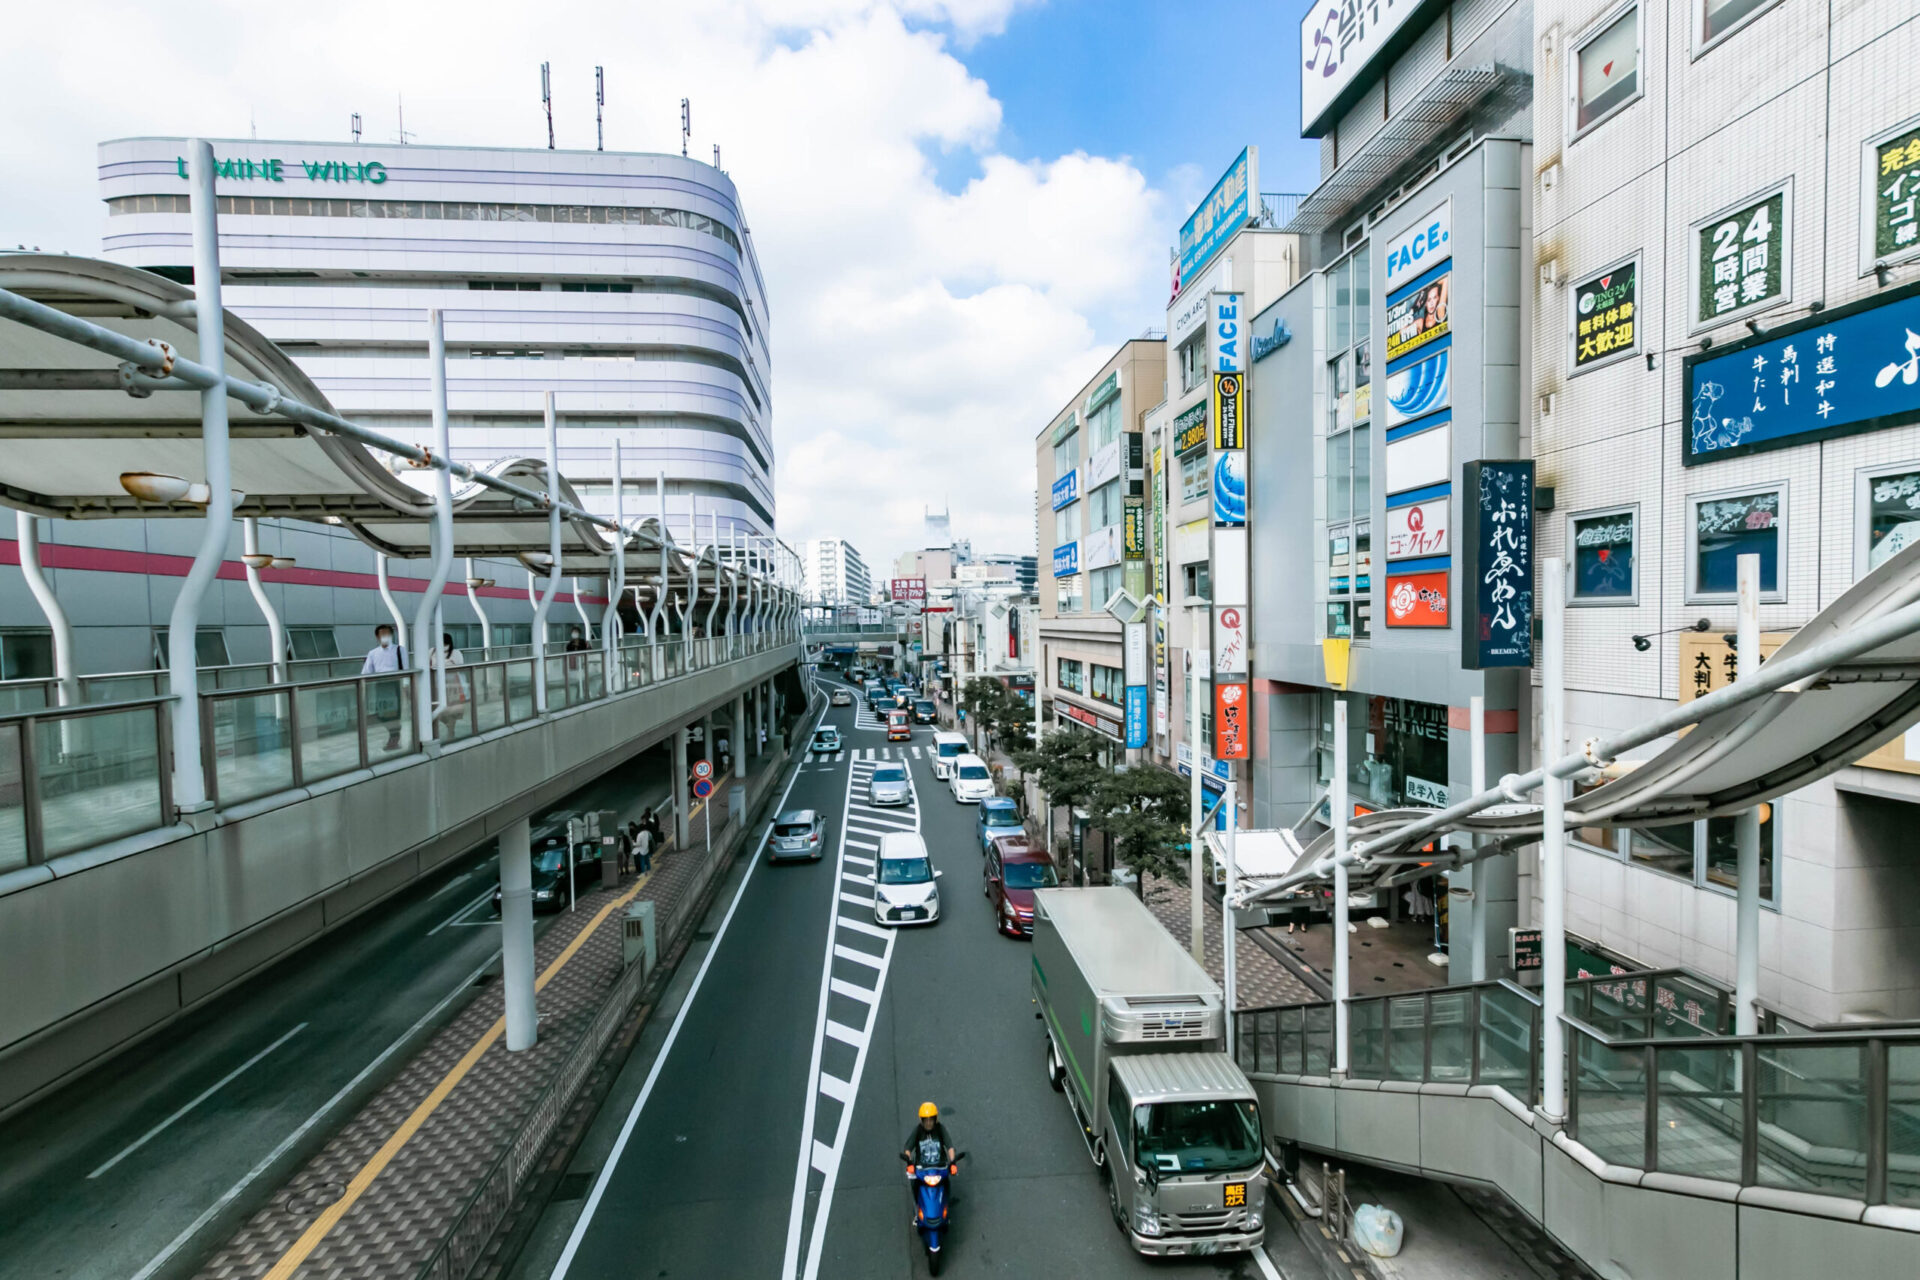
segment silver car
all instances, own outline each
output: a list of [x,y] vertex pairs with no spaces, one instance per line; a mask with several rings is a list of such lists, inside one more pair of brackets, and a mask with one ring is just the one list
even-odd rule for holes
[[816,811],[810,809],[784,811],[775,818],[768,842],[768,857],[770,862],[792,859],[820,860],[824,847],[824,818]]
[[873,806],[897,806],[910,804],[912,800],[912,787],[906,766],[902,764],[881,764],[876,766],[870,776],[868,788],[868,803]]

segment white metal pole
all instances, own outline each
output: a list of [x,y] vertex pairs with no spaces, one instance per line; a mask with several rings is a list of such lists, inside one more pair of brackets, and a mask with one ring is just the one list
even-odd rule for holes
[[260,555],[258,520],[252,517],[243,518],[243,565],[249,589],[267,624],[269,632],[270,661],[273,683],[283,683],[287,680],[286,649],[286,634],[281,618],[265,591],[259,568],[251,561]]
[[536,1002],[531,874],[530,820],[524,817],[505,826],[499,838],[499,871],[502,893],[502,956],[507,1048],[512,1052],[531,1048],[537,1040],[538,1022]]
[[[1566,978],[1564,780],[1549,776],[1543,785],[1542,885],[1542,1112],[1552,1123],[1563,1123],[1566,1117],[1565,1036],[1560,1019],[1564,1008]],[[1543,619],[1543,705],[1540,754],[1543,761],[1558,760],[1565,740],[1565,697],[1563,627],[1565,603],[1564,562],[1557,556],[1542,561]]]
[[376,577],[380,595],[387,610],[395,633],[395,642],[403,654],[408,650],[408,628],[391,589],[389,574],[389,559],[385,553],[376,553]]
[[[1472,874],[1474,896],[1471,910],[1472,924],[1469,941],[1469,978],[1475,982],[1486,981],[1488,969],[1487,929],[1490,918],[1485,891],[1485,878],[1477,868]],[[1477,794],[1486,789],[1485,699],[1483,695],[1473,695],[1470,699],[1470,786],[1472,793]]]
[[169,617],[169,690],[173,697],[171,717],[174,780],[173,798],[177,808],[188,813],[208,807],[202,761],[196,642],[200,605],[224,558],[233,517],[222,293],[221,289],[214,156],[209,142],[197,138],[189,146],[192,157],[191,208],[195,297],[194,322],[197,334],[199,361],[217,381],[201,392],[201,430],[208,496],[202,540]]
[[72,627],[68,616],[43,572],[37,518],[25,511],[16,511],[16,526],[21,571],[27,585],[49,624],[52,640],[57,701],[60,706],[76,705],[81,701],[74,668]]
[[1225,893],[1222,904],[1223,975],[1224,982],[1227,1048],[1229,1056],[1235,1056],[1236,1037],[1234,1012],[1237,1007],[1237,929],[1234,917],[1234,899],[1237,889],[1236,839],[1237,833],[1238,776],[1229,779],[1223,802],[1226,806],[1225,859]]
[[536,604],[531,638],[533,642],[535,709],[537,714],[545,714],[549,708],[546,653],[548,619],[551,606],[558,593],[562,565],[560,512],[558,506],[559,488],[557,420],[554,391],[547,391],[544,397],[544,422],[546,438],[547,488],[549,503],[549,558],[545,587]]
[[614,535],[607,589],[607,605],[604,613],[602,627],[609,685],[616,677],[614,666],[617,660],[618,632],[620,624],[619,603],[625,590],[625,564],[624,485],[621,441],[616,437],[611,444],[611,461],[615,522],[620,530]]
[[1189,670],[1187,694],[1190,737],[1190,951],[1196,963],[1205,967],[1202,826],[1205,811],[1202,772],[1200,676],[1201,654],[1197,646],[1200,610],[1196,607],[1190,611],[1190,633],[1186,652]]
[[476,576],[474,559],[470,557],[465,560],[468,580],[468,598],[482,630],[482,650],[490,650],[492,646],[490,621],[481,603],[480,590]]
[[[433,470],[433,522],[431,532],[432,565],[429,580],[416,611],[414,631],[417,642],[412,657],[416,675],[415,711],[418,740],[424,743],[436,735],[433,674],[434,665],[444,665],[440,635],[435,624],[442,593],[450,575],[454,538],[452,508],[451,473],[442,466]],[[450,440],[443,317],[437,307],[428,312],[429,366],[431,385],[431,407],[435,454],[441,461],[450,461]]]
[[[1735,1034],[1745,1036],[1758,1033],[1760,918],[1760,810],[1757,805],[1735,816],[1737,866],[1736,923]],[[1757,554],[1741,554],[1737,559],[1738,621],[1736,636],[1738,679],[1754,678],[1761,664],[1759,617],[1760,558]]]
[[[1335,1024],[1333,1073],[1344,1078],[1349,1068],[1350,931],[1349,874],[1345,861],[1337,863],[1332,884],[1332,996],[1334,1003]],[[1348,704],[1336,691],[1333,709],[1333,762],[1329,790],[1329,802],[1336,855],[1345,854],[1348,845],[1351,808],[1348,786]]]

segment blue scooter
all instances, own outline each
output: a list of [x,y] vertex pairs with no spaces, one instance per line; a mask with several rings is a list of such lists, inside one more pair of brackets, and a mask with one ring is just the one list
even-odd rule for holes
[[940,1273],[943,1242],[948,1228],[950,1179],[957,1174],[959,1161],[966,1157],[966,1152],[957,1152],[953,1165],[944,1166],[939,1164],[908,1165],[906,1172],[914,1197],[915,1208],[913,1224],[921,1235],[926,1252],[929,1273],[936,1276]]

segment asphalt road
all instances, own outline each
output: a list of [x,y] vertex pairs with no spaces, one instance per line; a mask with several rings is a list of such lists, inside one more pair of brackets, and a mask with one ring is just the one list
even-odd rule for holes
[[[944,1276],[1272,1276],[1249,1256],[1154,1263],[1133,1253],[1111,1221],[1104,1189],[1064,1100],[1046,1084],[1042,1037],[1027,994],[1031,946],[993,931],[973,829],[976,808],[958,804],[930,772],[930,729],[915,730],[921,756],[906,754],[919,801],[913,814],[870,817],[862,804],[867,752],[885,753],[884,734],[858,727],[855,708],[833,708],[826,722],[839,725],[850,749],[840,762],[809,761],[796,776],[785,807],[826,811],[830,851],[822,863],[768,866],[763,859],[736,870],[704,925],[707,941],[688,956],[513,1274],[586,1280],[617,1277],[907,1277],[927,1274],[897,1153],[921,1100],[936,1100],[966,1160],[957,1183]],[[857,861],[871,831],[917,823],[943,876],[941,921],[878,939],[843,923],[872,913],[838,895],[862,893],[832,856],[846,830]]]
[[[490,841],[109,1062],[0,1126],[0,1277],[39,1280],[67,1277],[169,1277],[190,1272],[368,1097],[404,1065],[413,1049],[464,1006],[480,973],[496,961],[500,935],[489,899],[497,882],[497,855]],[[666,796],[667,755],[659,749],[585,787],[558,807],[613,808],[632,815]],[[537,930],[557,918],[540,916]]]

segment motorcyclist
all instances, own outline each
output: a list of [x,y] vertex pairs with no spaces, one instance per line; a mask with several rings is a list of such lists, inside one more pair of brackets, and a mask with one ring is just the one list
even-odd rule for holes
[[952,1166],[956,1160],[956,1153],[940,1120],[937,1105],[931,1101],[921,1103],[916,1124],[903,1145],[902,1156],[908,1167],[942,1164]]

